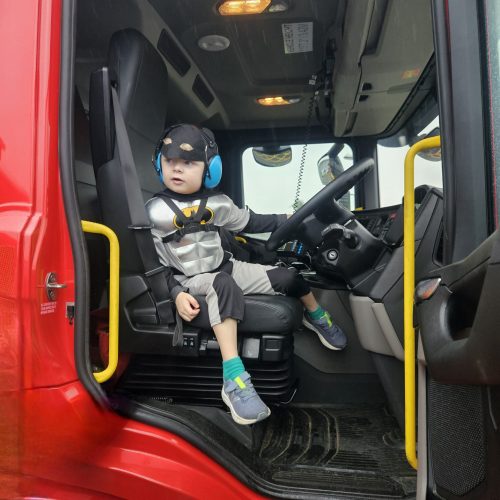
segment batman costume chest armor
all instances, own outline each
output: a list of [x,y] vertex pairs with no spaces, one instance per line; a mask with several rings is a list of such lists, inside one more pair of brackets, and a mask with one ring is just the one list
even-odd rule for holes
[[174,199],[160,194],[149,201],[146,206],[152,227],[151,231],[153,236],[157,252],[163,265],[172,267],[187,277],[216,270],[222,263],[224,256],[224,251],[218,229],[224,225],[224,221],[229,220],[236,207],[226,195],[215,195],[187,201]]

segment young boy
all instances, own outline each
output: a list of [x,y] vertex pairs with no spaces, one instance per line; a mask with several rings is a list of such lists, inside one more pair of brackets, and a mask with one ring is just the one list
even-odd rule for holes
[[160,139],[153,158],[153,164],[166,189],[148,201],[146,205],[158,254],[162,264],[171,268],[175,276],[169,279],[169,285],[178,313],[183,320],[189,322],[199,314],[199,305],[193,295],[206,295],[210,322],[220,346],[223,362],[223,376],[222,399],[230,409],[233,419],[240,424],[251,424],[269,417],[270,411],[257,394],[237,352],[237,322],[243,320],[244,294],[284,294],[300,298],[306,310],[304,324],[317,333],[321,342],[329,349],[340,350],[346,346],[346,336],[338,326],[333,323],[328,313],[320,307],[305,281],[292,269],[240,262],[234,259],[221,239],[220,232],[224,230],[253,233],[273,231],[286,219],[287,215],[259,215],[246,208],[239,209],[229,197],[212,190],[220,181],[222,166],[212,131],[187,124],[181,124],[168,128]]

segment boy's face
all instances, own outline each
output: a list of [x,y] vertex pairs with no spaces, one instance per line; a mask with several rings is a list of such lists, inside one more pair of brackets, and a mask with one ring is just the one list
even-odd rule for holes
[[178,158],[167,159],[163,154],[161,158],[163,181],[166,187],[175,192],[182,194],[191,194],[197,192],[201,188],[204,169],[204,161],[190,161]]

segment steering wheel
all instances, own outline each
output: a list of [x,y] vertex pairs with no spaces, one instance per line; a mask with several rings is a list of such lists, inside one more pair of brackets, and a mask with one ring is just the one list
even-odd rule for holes
[[272,233],[266,244],[266,248],[271,251],[275,250],[287,241],[290,241],[294,232],[298,226],[305,218],[314,213],[326,204],[333,202],[332,210],[338,223],[344,223],[352,217],[353,213],[342,207],[336,200],[345,194],[367,174],[373,169],[375,163],[372,158],[367,158],[359,161],[354,164],[348,169],[341,173],[337,178],[327,185],[301,207],[284,223]]

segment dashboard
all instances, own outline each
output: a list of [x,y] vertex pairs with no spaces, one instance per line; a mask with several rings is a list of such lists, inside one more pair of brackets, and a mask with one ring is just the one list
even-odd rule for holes
[[[385,207],[377,209],[358,211],[353,212],[356,218],[372,235],[382,240],[389,245],[396,245],[402,243],[403,233],[403,205],[392,205],[394,206]],[[417,213],[425,198],[432,188],[426,185],[422,185],[415,188],[415,209]]]
[[[389,232],[395,223],[398,225],[398,217],[400,209],[400,205],[395,205],[397,206],[385,207],[380,209],[368,210],[358,212],[354,212],[356,219],[374,236],[383,240],[385,240]],[[398,237],[400,232],[393,229],[390,234],[391,243],[396,243],[395,239],[399,239]]]

